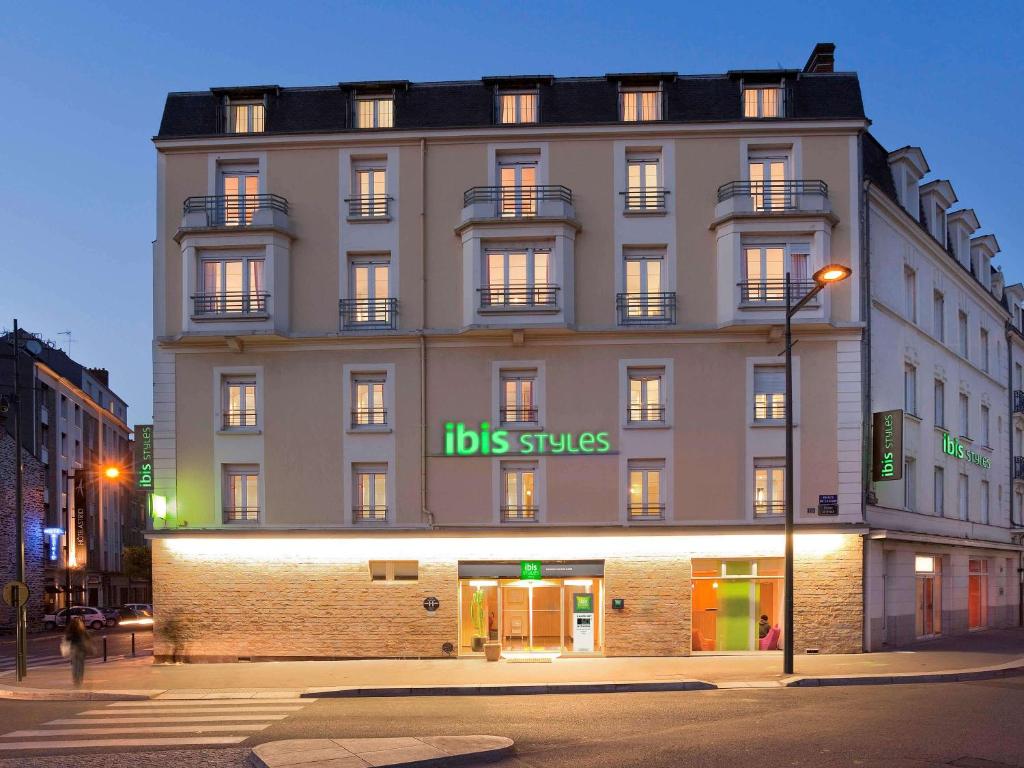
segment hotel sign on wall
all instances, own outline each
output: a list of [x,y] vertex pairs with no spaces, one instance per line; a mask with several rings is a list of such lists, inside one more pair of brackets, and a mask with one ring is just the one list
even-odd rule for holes
[[137,490],[153,491],[153,424],[141,424],[135,426],[135,438],[134,442],[135,454],[135,466],[136,486]]
[[873,448],[872,477],[875,482],[902,479],[903,467],[903,410],[891,410],[873,414]]
[[464,422],[445,422],[444,427],[444,456],[558,455],[587,454],[607,454],[612,452],[608,432],[553,433],[538,431],[529,431],[513,433],[503,429],[492,429],[490,424],[485,421],[476,428],[468,427]]
[[965,461],[976,464],[986,469],[991,467],[991,461],[988,457],[966,448],[959,440],[944,432],[942,435],[942,450],[946,454]]

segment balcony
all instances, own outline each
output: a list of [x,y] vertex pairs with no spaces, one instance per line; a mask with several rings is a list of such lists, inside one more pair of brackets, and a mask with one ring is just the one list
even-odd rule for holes
[[618,313],[618,324],[623,325],[649,325],[674,324],[676,320],[676,292],[660,292],[658,293],[618,293],[616,297],[616,305]]
[[351,425],[353,429],[386,427],[388,425],[387,416],[387,410],[382,408],[358,408],[352,410],[351,417]]
[[390,202],[393,198],[387,195],[370,195],[344,199],[348,206],[348,218],[351,222],[374,221],[387,221],[391,220],[390,211]]
[[665,419],[665,406],[660,404],[637,404],[628,406],[627,413],[627,422],[633,424],[651,424],[664,423]]
[[339,307],[342,330],[357,331],[395,330],[397,326],[397,318],[398,300],[394,298],[353,298],[340,300]]
[[505,286],[480,288],[480,312],[555,312],[559,311],[558,300],[559,286],[550,284],[535,284],[531,286]]
[[624,213],[628,215],[664,215],[667,211],[666,198],[670,191],[663,188],[629,189],[620,193],[624,199]]
[[354,524],[375,524],[386,523],[388,518],[388,508],[385,506],[372,505],[374,506],[357,506],[353,507],[353,517],[352,519]]
[[223,514],[225,523],[234,523],[257,522],[259,517],[259,507],[224,507]]
[[479,186],[468,189],[464,194],[464,205],[461,221],[462,226],[474,221],[489,220],[575,220],[572,190],[562,185],[538,185],[534,186]]
[[1013,395],[1013,413],[1018,414],[1024,414],[1024,391],[1020,390],[1014,390]]
[[789,180],[785,181],[733,181],[718,187],[715,219],[719,220],[738,215],[763,216],[789,214],[831,214],[827,183],[820,180]]
[[254,195],[213,195],[188,197],[184,202],[181,229],[186,230],[209,229],[222,229],[274,228],[284,230],[289,229],[289,205],[286,198],[272,194],[258,194]]
[[518,406],[506,405],[501,408],[500,415],[501,425],[534,424],[538,423],[538,408],[531,406]]
[[780,516],[785,514],[785,500],[770,500],[768,501],[754,501],[754,511],[755,517]]
[[527,506],[518,505],[514,506],[501,506],[501,522],[537,522],[539,509],[535,506]]
[[664,520],[665,504],[642,504],[638,505],[630,504],[627,509],[629,521],[657,521]]
[[[745,281],[738,283],[740,291],[740,305],[744,307],[755,307],[784,308],[786,304],[785,279],[766,279],[765,280]],[[807,280],[791,280],[790,284],[791,296],[791,303],[795,304],[807,293],[816,287],[816,282]],[[809,301],[808,306],[817,306],[818,302],[816,298]]]
[[268,305],[269,293],[261,292],[221,292],[196,294],[191,297],[193,304],[193,319],[205,320],[228,319],[266,319],[269,315]]
[[257,414],[256,410],[229,410],[224,412],[223,416],[222,425],[223,430],[232,430],[253,429],[257,427]]
[[1013,463],[1013,480],[1024,480],[1024,456],[1014,456]]

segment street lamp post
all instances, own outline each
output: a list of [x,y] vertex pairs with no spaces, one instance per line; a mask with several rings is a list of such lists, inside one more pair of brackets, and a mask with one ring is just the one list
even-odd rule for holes
[[842,265],[827,265],[813,274],[814,287],[793,305],[791,274],[787,271],[785,278],[785,419],[785,532],[784,599],[784,674],[794,674],[794,598],[793,594],[794,548],[794,511],[793,504],[794,494],[792,348],[792,317],[829,284],[846,279],[851,273],[850,268]]
[[[71,559],[70,559],[72,543],[71,538],[72,527],[71,522],[73,506],[76,502],[75,493],[75,479],[80,474],[85,476],[84,482],[92,478],[99,480],[101,477],[111,481],[119,480],[121,473],[121,469],[114,465],[107,465],[101,468],[72,468],[68,475],[66,517],[64,557],[65,557],[66,625],[71,619],[71,611],[74,601],[72,595]],[[76,520],[75,532],[77,537],[78,533]],[[83,583],[82,588],[84,594],[85,587]]]

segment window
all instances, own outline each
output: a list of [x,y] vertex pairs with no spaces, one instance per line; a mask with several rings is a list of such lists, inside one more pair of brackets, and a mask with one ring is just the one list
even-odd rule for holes
[[906,456],[904,464],[904,471],[903,475],[904,485],[904,507],[908,510],[912,511],[916,510],[916,488],[915,463],[914,459]]
[[536,469],[534,465],[524,464],[503,464],[501,468],[502,480],[502,492],[501,519],[508,522],[523,521],[537,521],[538,511],[535,493]]
[[913,323],[917,323],[917,310],[916,271],[909,267],[904,267],[905,308],[906,318]]
[[253,522],[258,520],[260,511],[259,494],[259,467],[252,465],[224,465],[223,490],[224,518],[226,523],[243,522]]
[[964,393],[960,393],[959,398],[959,429],[961,437],[969,437],[969,399],[968,395]]
[[349,268],[350,272],[349,299],[342,302],[343,318],[347,325],[369,325],[377,327],[394,325],[394,303],[390,296],[390,256],[385,254],[371,256],[351,257]]
[[747,87],[743,89],[743,117],[748,118],[772,118],[784,116],[784,100],[783,89],[777,85],[768,87]]
[[748,159],[748,176],[754,211],[784,210],[795,207],[795,200],[787,182],[788,176],[789,157],[775,149],[765,151],[752,151]]
[[368,427],[379,427],[387,425],[387,411],[385,405],[384,392],[386,380],[385,374],[355,374],[353,378],[353,406],[351,423],[353,428]]
[[663,277],[664,251],[657,249],[626,249],[624,253],[624,273],[625,293],[618,298],[619,318],[621,324],[640,324],[672,321],[674,314],[674,297],[664,292]]
[[934,424],[938,427],[945,427],[944,395],[944,381],[935,378],[934,385]]
[[76,439],[74,442],[74,457],[77,462],[80,463],[83,461],[83,452],[82,445],[80,440]]
[[788,270],[791,277],[791,287],[795,297],[799,297],[812,287],[809,272],[810,250],[808,244],[789,244],[785,245],[749,245],[744,247],[745,271],[745,282],[741,284],[741,302],[757,304],[776,303],[785,304],[785,275]]
[[551,254],[549,249],[526,248],[506,251],[489,251],[485,254],[487,281],[486,287],[482,289],[481,304],[483,308],[509,308],[557,305],[557,287],[551,283]]
[[989,372],[989,333],[986,329],[982,328],[979,333],[979,341],[981,362],[980,360],[981,367],[985,372]]
[[222,380],[222,428],[226,430],[245,428],[256,428],[257,421],[256,382],[254,378],[227,377]]
[[353,465],[353,523],[375,523],[386,522],[388,518],[387,495],[387,465],[358,465]]
[[535,399],[536,371],[504,371],[500,373],[501,395],[501,424],[535,424],[538,420],[538,412]]
[[627,187],[625,198],[625,207],[627,211],[642,211],[663,210],[665,206],[665,193],[661,183],[660,157],[656,154],[629,153],[626,163]]
[[779,515],[785,513],[785,469],[781,460],[772,459],[770,460],[755,460],[754,477],[754,516]]
[[985,480],[980,481],[981,509],[981,523],[985,524],[989,524],[990,508],[990,486],[989,481]]
[[981,405],[980,410],[980,418],[981,422],[980,427],[980,439],[982,446],[991,447],[990,434],[990,408],[986,405]]
[[66,433],[61,433],[61,455],[66,459],[68,456],[68,437]]
[[386,169],[376,164],[366,165],[361,164],[354,169],[354,185],[353,196],[348,200],[349,206],[349,216],[355,218],[363,218],[386,217],[388,213],[388,204],[389,200],[386,187]]
[[939,466],[934,467],[933,489],[934,511],[937,516],[944,516],[944,500],[945,496],[944,481],[944,469]]
[[935,338],[941,342],[945,342],[944,321],[945,312],[944,305],[944,294],[936,290],[933,295],[933,331]]
[[1020,363],[1014,363],[1014,388],[1018,390],[1024,389],[1024,366]]
[[499,123],[504,124],[521,124],[536,123],[538,119],[538,95],[536,91],[525,91],[523,92],[503,92],[498,94],[498,101]]
[[356,123],[356,128],[392,128],[394,115],[394,99],[390,96],[367,96],[365,97],[357,97],[355,101]]
[[964,358],[969,358],[968,333],[968,318],[965,312],[959,310],[958,315],[959,347],[959,352]]
[[265,129],[265,105],[261,102],[229,102],[223,106],[224,124],[223,128],[226,133],[262,133]]
[[652,462],[630,461],[628,467],[629,498],[628,503],[628,516],[630,520],[659,520],[664,518],[665,505],[662,495],[662,477],[664,462]]
[[80,406],[76,403],[74,406],[74,424],[79,427],[83,426],[82,425],[82,411]]
[[916,367],[907,363],[905,366],[905,376],[904,380],[905,388],[905,399],[904,408],[906,412],[913,415],[917,415],[916,402]]
[[194,315],[245,315],[266,313],[269,294],[265,291],[264,273],[265,259],[261,256],[246,256],[228,257],[200,255],[199,293],[194,298]]
[[418,561],[369,561],[368,566],[371,580],[388,582],[409,581],[418,581]]
[[627,422],[632,423],[663,423],[665,418],[665,408],[663,400],[663,385],[664,371],[660,369],[630,369],[628,373],[629,399]]
[[508,160],[498,164],[499,196],[499,216],[507,218],[528,217],[537,216],[537,162],[533,160],[516,161]]
[[662,95],[659,88],[649,88],[641,89],[624,89],[619,93],[620,113],[620,119],[625,122],[646,121],[656,121],[662,119]]
[[754,422],[775,422],[785,419],[785,370],[784,366],[766,365],[755,365],[753,373],[754,403]]
[[258,166],[252,163],[233,165],[224,165],[219,168],[218,189],[220,196],[215,219],[212,223],[225,226],[241,226],[251,224],[253,215],[259,206],[260,180]]
[[958,515],[959,519],[965,521],[968,519],[969,500],[969,480],[966,474],[960,473],[958,480]]

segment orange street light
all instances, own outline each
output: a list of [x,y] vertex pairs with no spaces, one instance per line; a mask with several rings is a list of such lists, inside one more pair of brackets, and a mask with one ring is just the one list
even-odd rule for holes
[[120,475],[120,469],[115,466],[107,466],[103,471],[104,476],[109,479],[117,479]]
[[852,270],[848,267],[844,265],[834,264],[824,266],[813,274],[813,280],[820,285],[828,283],[837,282],[845,279],[850,276]]

